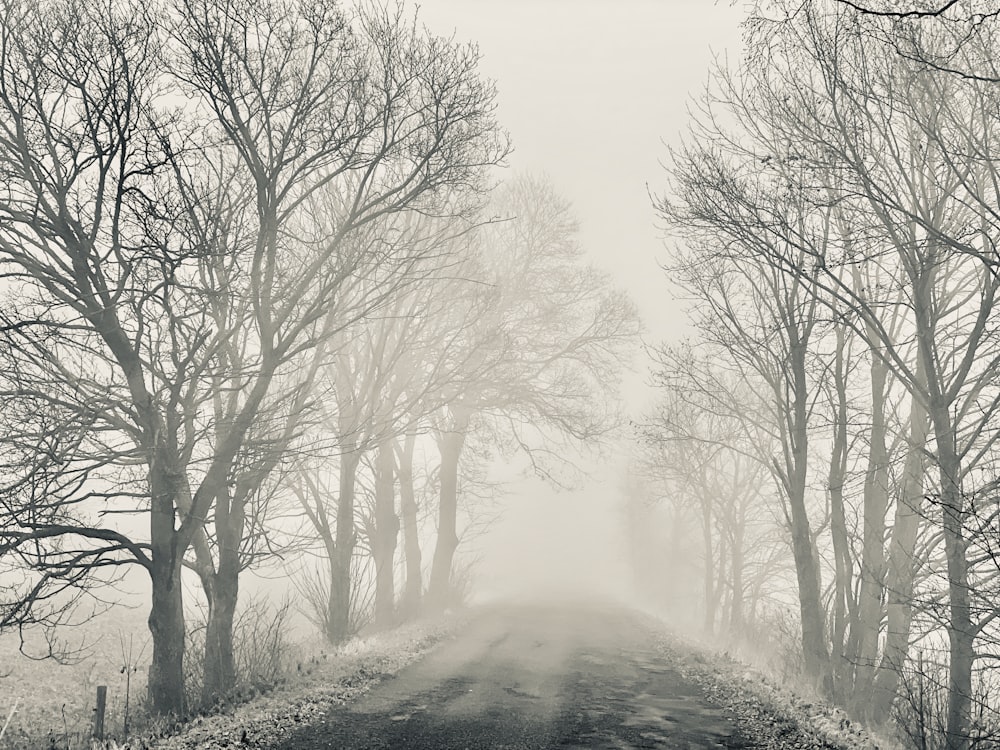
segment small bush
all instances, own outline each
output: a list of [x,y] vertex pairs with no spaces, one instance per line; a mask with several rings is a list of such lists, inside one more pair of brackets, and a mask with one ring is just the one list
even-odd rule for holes
[[801,632],[796,613],[784,607],[767,607],[757,614],[757,618],[746,622],[739,642],[735,644],[744,655],[756,666],[780,683],[786,684],[799,681],[804,671],[804,661],[801,644]]
[[[947,718],[948,696],[948,670],[946,665],[928,660],[920,653],[900,676],[898,696],[893,708],[894,722],[907,745],[918,750],[944,750],[947,746],[945,731]],[[970,731],[970,750],[996,750],[1000,745],[1000,717],[995,708],[998,704],[998,685],[990,682],[989,673],[981,673],[975,680]]]
[[[225,700],[240,701],[271,689],[283,682],[289,668],[289,645],[287,639],[291,606],[289,599],[273,605],[261,599],[251,598],[237,610],[233,630],[234,656],[236,664],[237,680],[229,694],[221,698]],[[188,706],[200,706],[204,674],[207,613],[203,611],[187,625],[185,660],[185,693]]]
[[[303,568],[294,574],[293,583],[297,590],[301,613],[317,628],[329,644],[337,645],[340,641],[333,627],[329,583],[329,571],[327,565],[318,565],[312,568]],[[373,560],[369,554],[354,554],[351,565],[350,609],[348,621],[348,637],[356,635],[368,626],[373,619],[375,589]]]
[[284,681],[289,665],[289,644],[287,640],[291,610],[291,601],[287,599],[275,606],[258,600],[250,600],[238,615],[234,626],[235,656],[239,685],[254,692],[260,692],[272,689]]

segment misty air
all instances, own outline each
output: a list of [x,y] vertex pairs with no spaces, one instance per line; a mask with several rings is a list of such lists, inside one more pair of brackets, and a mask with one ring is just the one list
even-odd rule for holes
[[1000,746],[1000,9],[993,0],[479,0],[5,0],[0,7],[0,750],[444,750],[580,748],[776,748],[994,750]]

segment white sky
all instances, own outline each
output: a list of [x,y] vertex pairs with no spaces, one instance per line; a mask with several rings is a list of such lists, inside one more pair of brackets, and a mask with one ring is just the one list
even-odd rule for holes
[[[581,242],[596,264],[608,269],[639,305],[651,343],[680,335],[686,326],[657,263],[663,248],[646,188],[662,191],[667,144],[676,143],[686,126],[689,97],[702,91],[714,55],[738,59],[742,5],[698,0],[420,0],[422,22],[435,32],[478,43],[483,56],[480,70],[498,83],[501,122],[511,134],[516,150],[509,162],[513,169],[546,173],[560,192],[573,202],[581,224]],[[487,595],[535,590],[581,592],[580,584],[608,592],[622,576],[625,544],[616,480],[603,469],[579,491],[559,493],[532,479],[513,487],[506,498],[504,517],[475,545],[482,553],[479,585]],[[644,401],[641,372],[628,379],[629,402]]]
[[739,24],[744,14],[741,2],[703,0],[419,0],[421,20],[434,32],[478,43],[483,56],[480,70],[498,83],[501,122],[511,134],[516,150],[509,162],[513,169],[546,173],[561,193],[572,201],[581,222],[581,242],[597,263],[609,269],[639,304],[651,341],[676,336],[684,325],[666,289],[657,261],[662,255],[662,245],[646,187],[660,193],[666,180],[660,163],[686,126],[688,99],[702,90],[714,55],[739,55]]

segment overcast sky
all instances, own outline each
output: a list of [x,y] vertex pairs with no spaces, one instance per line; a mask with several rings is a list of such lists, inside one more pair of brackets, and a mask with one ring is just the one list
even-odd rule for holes
[[663,252],[647,193],[647,184],[656,192],[663,188],[665,143],[675,143],[686,125],[688,98],[703,88],[713,56],[729,54],[735,61],[739,53],[739,24],[744,14],[743,2],[692,0],[420,0],[421,18],[432,31],[479,44],[482,55],[481,72],[498,82],[501,122],[510,131],[516,151],[510,161],[511,168],[546,173],[560,192],[572,201],[581,222],[582,242],[595,261],[611,270],[640,306],[651,340],[672,336],[682,323],[668,296],[656,260]]
[[[509,163],[513,169],[546,173],[559,191],[573,202],[581,224],[581,241],[594,261],[611,271],[638,303],[651,341],[674,337],[684,329],[678,307],[671,300],[656,260],[664,255],[646,187],[660,192],[666,180],[660,163],[686,126],[688,99],[702,90],[714,55],[738,59],[742,6],[701,0],[421,0],[422,21],[435,32],[478,43],[483,57],[480,70],[498,83],[501,121],[511,134],[516,150]],[[574,591],[574,584],[598,588],[620,578],[627,544],[622,535],[621,507],[612,466],[602,468],[573,492],[559,493],[536,479],[514,486],[505,501],[504,516],[476,546],[483,554],[479,571],[483,590],[499,594],[525,590],[529,582],[550,590]],[[626,380],[626,397],[632,407],[645,402],[644,371]]]

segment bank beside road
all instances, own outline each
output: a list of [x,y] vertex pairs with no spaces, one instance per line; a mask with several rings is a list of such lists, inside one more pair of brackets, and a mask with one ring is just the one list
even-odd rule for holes
[[251,747],[263,750],[377,750],[381,748],[448,750],[455,748],[823,748],[891,748],[860,731],[841,714],[777,688],[736,661],[682,644],[651,618],[619,607],[496,606],[371,639],[352,656],[346,649],[311,680],[246,704],[227,716],[207,718],[152,746],[166,750]]

